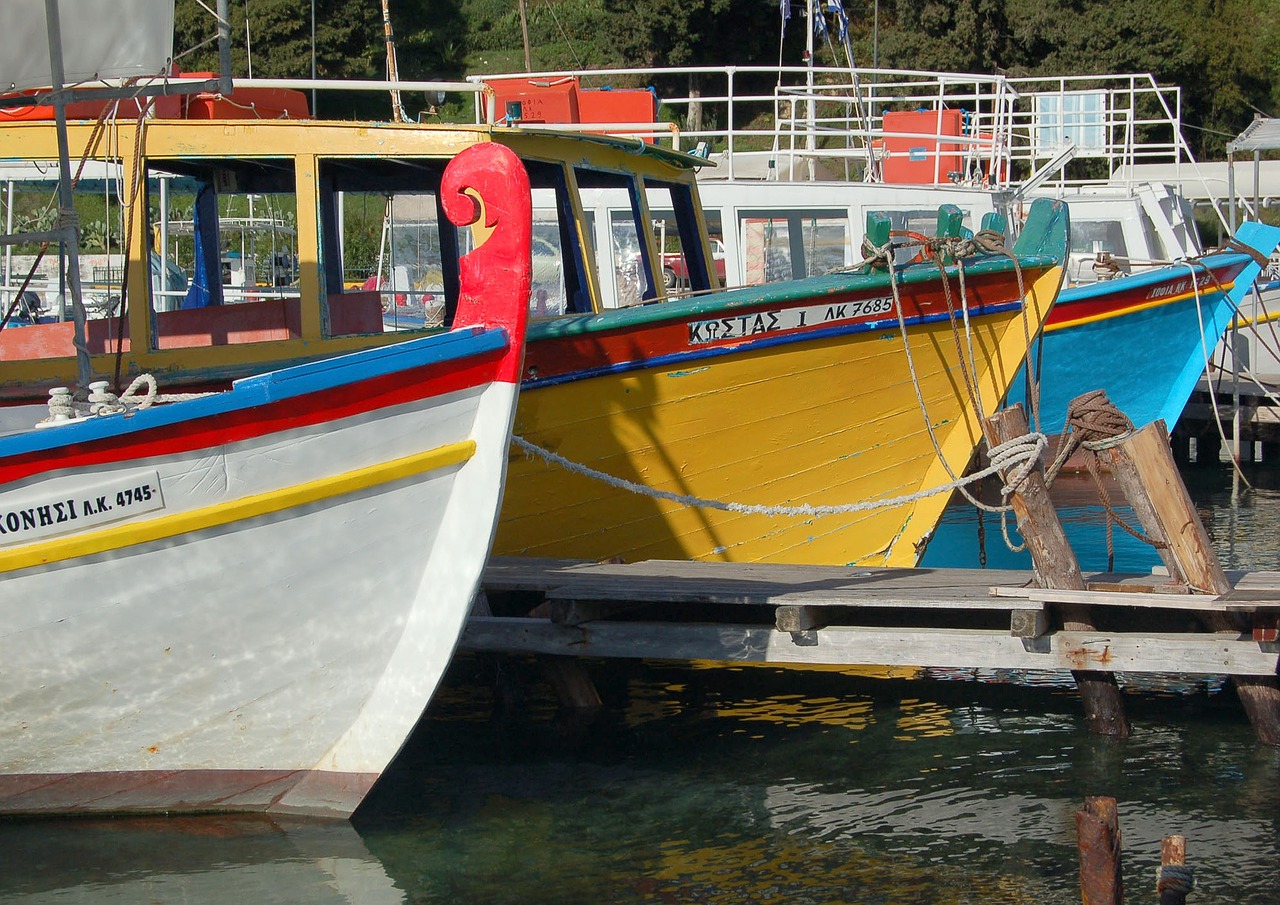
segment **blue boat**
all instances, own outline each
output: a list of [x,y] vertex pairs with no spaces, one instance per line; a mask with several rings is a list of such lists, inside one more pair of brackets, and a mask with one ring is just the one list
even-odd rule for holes
[[[1041,430],[1056,435],[1063,429],[1069,403],[1078,395],[1099,389],[1138,427],[1162,418],[1171,431],[1233,317],[1273,249],[1280,243],[1280,228],[1247,221],[1235,234],[1236,243],[1258,254],[1233,249],[1121,277],[1062,290],[1045,327],[1039,357],[1040,390],[1038,407]],[[1025,373],[1012,386],[1009,402],[1027,403]]]

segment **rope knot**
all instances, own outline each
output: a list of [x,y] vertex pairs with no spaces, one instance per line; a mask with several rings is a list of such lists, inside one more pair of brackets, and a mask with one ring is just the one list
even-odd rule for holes
[[1106,448],[1128,437],[1133,431],[1133,423],[1108,398],[1104,390],[1099,389],[1076,397],[1069,403],[1066,418],[1066,431],[1074,432],[1076,441],[1088,449],[1099,449]]
[[894,243],[890,242],[882,246],[878,246],[873,243],[869,236],[864,235],[862,243],[862,251],[864,259],[861,265],[888,267],[891,260],[891,255]]
[[1171,892],[1186,895],[1194,889],[1194,875],[1191,867],[1184,865],[1171,864],[1157,867],[1157,893]]
[[1000,443],[989,451],[990,462],[1004,477],[1004,485],[1001,491],[1003,498],[1021,489],[1039,461],[1048,441],[1044,433],[1032,432]]

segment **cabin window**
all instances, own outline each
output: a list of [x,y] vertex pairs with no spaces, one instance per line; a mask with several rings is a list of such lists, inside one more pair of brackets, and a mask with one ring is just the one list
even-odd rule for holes
[[[708,290],[713,284],[706,277],[702,266],[693,252],[700,247],[700,239],[695,221],[687,244],[692,253],[685,255],[685,243],[681,240],[680,220],[673,209],[652,204],[651,211],[657,242],[662,251],[663,282],[669,296]],[[707,210],[704,214],[712,252],[710,265],[716,276],[714,285],[722,289],[726,284],[726,262],[720,211]]]
[[553,190],[538,189],[533,191],[534,201],[531,238],[531,257],[532,273],[529,305],[531,317],[555,317],[571,311],[565,276],[565,258],[559,219]]
[[161,349],[281,340],[300,337],[297,216],[293,160],[287,158],[222,159],[151,159],[147,169],[149,301],[153,316],[154,346]]
[[459,242],[470,241],[469,230],[458,231],[443,214],[438,191],[447,160],[431,158],[415,159],[329,159],[320,162],[320,239],[322,280],[326,288],[332,335],[374,332],[441,329],[450,319],[457,300]]
[[853,264],[848,213],[837,210],[797,210],[793,211],[744,211],[739,214],[745,283],[749,285],[781,281],[817,275]]
[[1068,280],[1075,283],[1087,283],[1129,272],[1129,256],[1122,224],[1117,220],[1072,221],[1070,229],[1070,258]]
[[[68,268],[71,257],[61,255],[58,243],[36,242],[5,247],[2,253],[3,280],[0,286],[0,318],[6,327],[0,335],[0,360],[14,361],[74,356],[71,338],[72,307]],[[88,162],[73,186],[73,201],[81,226],[77,255],[82,298],[88,320],[87,335],[91,351],[104,352],[114,347],[116,316],[119,312],[125,272],[122,206],[125,184],[119,159]],[[58,164],[56,159],[9,164],[4,192],[0,194],[0,213],[9,233],[39,233],[55,228],[58,217]],[[29,331],[12,328],[46,325],[48,329]],[[73,161],[73,178],[79,163]]]

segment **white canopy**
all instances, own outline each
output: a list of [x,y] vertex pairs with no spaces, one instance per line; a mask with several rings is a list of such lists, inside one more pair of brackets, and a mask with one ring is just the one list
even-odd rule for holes
[[1243,152],[1254,152],[1268,150],[1280,149],[1280,120],[1261,116],[1256,116],[1252,123],[1234,140],[1228,144],[1227,148],[1230,153]]
[[[68,85],[105,79],[118,79],[159,74],[166,71],[173,54],[174,0],[57,0],[64,71],[64,84]],[[48,88],[52,84],[48,32],[46,25],[46,0],[4,0],[0,16],[0,91]]]

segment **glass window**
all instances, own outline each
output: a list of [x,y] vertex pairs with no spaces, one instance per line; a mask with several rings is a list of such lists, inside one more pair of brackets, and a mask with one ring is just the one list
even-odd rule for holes
[[[297,263],[296,204],[293,160],[286,158],[247,160],[153,160],[149,162],[147,184],[150,273],[150,303],[154,318],[154,344],[160,349],[253,342],[288,338],[299,334],[299,297]],[[244,305],[233,313],[222,309]]]
[[1042,158],[1051,157],[1069,144],[1075,145],[1077,156],[1098,156],[1107,152],[1106,107],[1106,93],[1101,91],[1072,91],[1036,95],[1034,101],[1036,124],[1034,137],[1036,157]]
[[[73,187],[73,203],[80,222],[80,240],[76,251],[81,294],[87,317],[87,339],[91,352],[99,353],[114,349],[125,279],[123,212],[122,200],[127,189],[119,159],[91,161],[81,171],[76,160],[72,167],[80,173]],[[1,263],[4,272],[0,281],[0,317],[6,324],[0,336],[0,359],[13,361],[74,356],[70,323],[73,316],[69,277],[70,255],[61,256],[58,242],[37,242],[4,247]],[[58,223],[58,163],[52,159],[12,165],[7,190],[0,201],[7,233],[38,233],[53,230]],[[125,329],[124,346],[129,345]],[[28,332],[27,327],[43,328]]]
[[740,215],[745,283],[749,285],[787,280],[822,274],[852,264],[848,215],[842,211],[777,211],[773,212],[744,212]]

